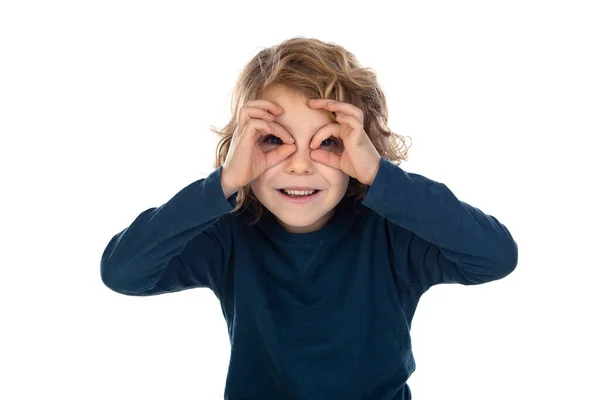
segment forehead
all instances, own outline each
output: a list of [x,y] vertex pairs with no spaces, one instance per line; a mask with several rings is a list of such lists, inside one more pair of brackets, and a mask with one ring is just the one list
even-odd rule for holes
[[308,104],[309,98],[304,94],[279,85],[274,85],[263,92],[260,98],[271,101],[285,109],[283,113],[275,116],[275,122],[277,123],[293,134],[308,131],[308,133],[313,134],[323,126],[335,120],[329,116],[325,110],[311,108]]
[[273,85],[262,91],[261,95],[258,97],[268,100],[276,102],[293,103],[299,103],[303,104],[308,108],[308,96],[304,94],[297,90],[293,90],[287,87],[280,85]]

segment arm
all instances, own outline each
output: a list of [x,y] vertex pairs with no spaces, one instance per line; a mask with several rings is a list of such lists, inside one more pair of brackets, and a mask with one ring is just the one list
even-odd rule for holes
[[180,191],[162,206],[146,210],[137,216],[130,226],[114,236],[109,242],[101,257],[100,270],[102,280],[105,285],[118,293],[140,296],[153,295],[178,291],[194,287],[209,287],[214,290],[219,286],[227,252],[223,250],[230,247],[231,241],[227,224],[227,218],[219,218],[234,208],[226,197],[226,188],[221,179],[221,167],[205,178],[195,181]]
[[502,278],[514,270],[518,260],[518,247],[507,228],[495,218],[468,204],[457,199],[447,186],[417,174],[406,172],[383,157],[378,172],[362,203],[391,222],[389,235],[392,242],[393,261],[400,275],[409,283],[417,283],[426,287],[441,283],[479,284]]

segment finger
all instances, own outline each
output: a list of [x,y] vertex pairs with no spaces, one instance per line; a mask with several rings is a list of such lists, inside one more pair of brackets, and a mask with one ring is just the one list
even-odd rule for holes
[[324,150],[317,149],[319,150],[314,150],[309,153],[312,159],[318,162],[336,169],[341,170],[340,162],[341,156],[337,154]]
[[279,115],[283,112],[282,108],[274,103],[267,100],[251,100],[246,103],[246,105],[240,109],[239,119],[238,124],[242,127],[246,125],[252,118],[261,118],[272,122],[275,119],[275,115]]
[[351,104],[328,99],[312,99],[309,101],[309,105],[314,108],[322,108],[334,112],[342,112],[346,114],[351,115],[358,119],[359,121],[363,121],[363,113],[361,109]]
[[265,136],[273,133],[274,131],[273,127],[267,122],[261,119],[252,118],[244,127],[242,132],[242,136],[249,135],[255,140],[259,137]]
[[294,138],[291,135],[286,129],[277,123],[275,122],[271,122],[271,124],[274,128],[275,135],[277,136],[285,142],[289,144],[291,144],[295,142]]
[[338,138],[340,137],[341,125],[336,122],[331,122],[318,130],[316,134],[313,137],[309,145],[311,149],[315,149],[319,147],[321,142],[332,136]]
[[279,146],[275,149],[270,151],[265,154],[268,168],[272,167],[282,161],[290,155],[296,150],[296,144],[286,144]]
[[271,101],[263,99],[253,99],[255,100],[250,100],[244,105],[251,107],[260,108],[270,112],[274,114],[280,114],[283,112],[283,108],[277,104]]
[[308,101],[309,106],[313,107],[314,108],[322,108],[326,106],[331,103],[332,103],[336,101],[332,99],[320,98],[317,98],[313,99],[309,99],[309,103]]
[[239,126],[243,127],[247,124],[253,119],[261,119],[271,123],[276,117],[266,110],[256,107],[248,107],[248,106],[243,109],[241,113],[241,117],[239,121]]
[[351,115],[342,114],[340,115],[336,115],[336,120],[339,122],[344,123],[348,125],[356,131],[361,131],[363,126],[362,122],[361,122],[355,117]]

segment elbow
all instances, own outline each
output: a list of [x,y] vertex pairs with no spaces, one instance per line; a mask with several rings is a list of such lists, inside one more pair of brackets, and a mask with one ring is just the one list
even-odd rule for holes
[[511,237],[511,239],[500,255],[499,260],[498,267],[501,272],[501,279],[509,275],[515,270],[518,263],[518,246],[516,242]]
[[116,265],[101,263],[100,273],[101,279],[105,286],[117,293],[129,296],[148,296],[168,292],[158,285],[158,281],[160,278],[160,274],[147,276],[136,276],[131,274],[131,269],[129,264],[120,265]]
[[115,248],[120,239],[120,234],[113,236],[102,254],[100,261],[100,276],[104,285],[110,289],[118,293],[122,293],[122,280],[123,282],[122,271],[124,270],[123,263],[118,260],[115,255]]
[[126,270],[126,265],[118,265],[102,262],[101,264],[100,273],[101,279],[104,285],[116,293],[127,295],[137,295],[139,291],[132,282],[124,273]]
[[102,262],[100,266],[100,276],[102,281],[105,286],[114,291],[118,293],[125,294],[123,289],[123,285],[119,283],[119,280],[116,272],[117,268],[103,262]]

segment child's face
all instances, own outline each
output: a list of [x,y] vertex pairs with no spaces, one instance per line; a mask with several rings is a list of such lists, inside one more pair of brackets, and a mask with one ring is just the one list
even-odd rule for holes
[[[310,156],[310,142],[320,128],[332,122],[323,110],[310,109],[307,98],[296,94],[281,86],[273,86],[263,93],[262,99],[269,100],[282,107],[284,112],[276,116],[274,136],[285,127],[295,140],[296,151],[283,161],[269,169],[250,183],[252,190],[260,202],[273,213],[277,220],[287,231],[295,233],[306,233],[321,229],[334,215],[336,206],[346,193],[350,176],[339,170],[314,161]],[[302,203],[291,201],[278,190],[295,186],[315,188],[321,190],[307,201]],[[272,138],[260,144],[262,151],[274,150],[282,141]],[[319,148],[339,152],[344,149],[340,145],[327,141]]]

